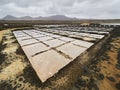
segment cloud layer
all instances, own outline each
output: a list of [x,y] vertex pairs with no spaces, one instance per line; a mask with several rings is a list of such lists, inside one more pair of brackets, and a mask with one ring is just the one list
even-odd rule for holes
[[98,0],[100,1],[96,0],[0,0],[0,18],[1,18],[7,15],[11,15],[19,17],[22,16],[31,16],[35,17],[40,16],[47,16],[59,14],[60,15],[65,15],[70,17],[85,18],[89,19],[94,18],[120,18],[120,9],[119,11],[120,5],[120,0]]

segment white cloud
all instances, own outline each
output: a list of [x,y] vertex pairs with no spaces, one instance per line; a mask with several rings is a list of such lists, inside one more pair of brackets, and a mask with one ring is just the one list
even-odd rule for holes
[[113,1],[107,0],[98,0],[100,1],[94,0],[1,0],[0,3],[0,17],[2,17],[8,15],[21,16],[48,16],[56,14],[66,15],[71,17],[86,18],[120,18],[120,9],[119,11],[120,5],[119,6],[120,0],[111,0]]

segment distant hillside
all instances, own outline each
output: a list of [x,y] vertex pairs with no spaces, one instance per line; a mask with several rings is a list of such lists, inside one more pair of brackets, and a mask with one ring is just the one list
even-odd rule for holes
[[72,18],[62,15],[56,15],[45,17],[41,17],[41,16],[33,18],[34,17],[27,16],[21,17],[17,17],[9,15],[6,16],[0,20],[77,20],[77,18]]
[[9,15],[8,15],[3,18],[1,19],[4,20],[17,20],[17,18],[13,16]]
[[16,19],[18,20],[33,20],[33,18],[29,16],[26,16],[22,17]]
[[[120,19],[84,19],[76,18],[72,18],[62,15],[56,15],[45,17],[40,16],[38,17],[33,17],[27,16],[21,17],[17,17],[9,15],[5,16],[4,18],[0,19],[0,24],[1,22],[5,22],[8,23],[6,22],[11,21],[15,22],[13,21],[17,22],[28,21],[32,23],[32,22],[37,23],[48,23],[49,20],[49,24],[50,23],[120,23]],[[73,20],[70,22],[69,21],[69,20]]]

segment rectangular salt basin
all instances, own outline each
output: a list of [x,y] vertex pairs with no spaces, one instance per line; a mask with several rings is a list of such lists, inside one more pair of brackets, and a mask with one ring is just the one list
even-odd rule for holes
[[82,47],[84,47],[88,48],[94,44],[94,43],[84,41],[80,40],[76,40],[72,42],[73,44],[78,45]]
[[40,41],[38,41],[35,39],[26,39],[28,40],[18,41],[19,42],[21,46],[27,45],[39,42]]
[[46,33],[44,34],[51,37],[55,34]]
[[[67,37],[65,37],[58,35],[48,33],[39,31],[36,31],[40,34],[35,34],[35,30],[33,34],[33,30],[25,30],[25,33],[23,31],[23,35],[24,34],[27,33],[25,38],[21,37],[21,39],[17,39],[29,60],[41,81],[44,82],[49,78],[51,77],[61,69],[71,62],[72,61],[82,53],[88,48],[88,46],[84,47],[81,47],[81,45],[83,42],[81,43],[81,40],[74,39]],[[90,44],[89,46],[92,44],[88,42],[84,42],[84,44]],[[27,38],[30,34],[32,36],[31,39]],[[44,35],[44,37],[38,37],[40,38],[35,37],[38,35],[39,36]],[[52,48],[53,47],[54,47],[58,50],[57,51]],[[55,39],[53,38],[54,37],[59,39]],[[29,39],[27,40],[22,40],[24,39]],[[63,53],[62,54],[60,53],[59,52],[59,51]],[[39,42],[42,41],[43,43]],[[47,44],[48,46],[44,45]],[[70,57],[67,57],[68,55]],[[48,35],[50,36],[45,36]],[[65,56],[66,54],[67,56]],[[44,43],[46,44],[43,44]]]
[[23,37],[18,37],[17,40],[20,41],[28,39],[31,39],[33,37],[27,36]]
[[55,51],[53,50],[49,50],[49,51],[39,54],[33,57],[32,56],[32,60],[31,58],[30,61],[34,69],[37,73],[37,74],[41,80],[43,82],[47,80],[47,79],[51,77],[56,73],[62,68],[67,65],[70,61],[71,60],[67,59],[66,58]]
[[22,30],[27,32],[28,31],[33,31],[35,29],[31,29],[27,30]]
[[54,38],[47,36],[44,37],[36,38],[37,39],[40,41],[45,41],[49,40],[54,39]]
[[15,31],[12,33],[17,34],[22,34],[24,32],[20,31]]
[[65,41],[66,42],[67,42],[75,40],[76,39],[66,37],[62,37],[58,39]]
[[26,52],[24,53],[28,56],[26,57],[29,57],[30,60],[32,58],[30,57],[38,53],[45,51],[49,49],[50,48],[45,45],[41,43],[34,43],[36,44],[32,44],[27,46],[22,47],[22,49]]
[[29,33],[25,33],[31,36],[35,35],[39,35],[35,33],[33,33],[27,32]]
[[55,47],[60,46],[60,45],[65,43],[65,42],[57,39],[53,39],[53,40],[43,42],[45,43],[51,47]]
[[23,37],[27,36],[25,33],[17,34],[14,33],[15,36],[18,37]]
[[84,52],[87,48],[80,47],[72,44],[73,43],[69,43],[64,45],[63,45],[57,48],[57,50],[62,52],[66,54],[64,55],[67,55],[72,58],[72,60],[79,56],[80,54]]
[[56,38],[60,38],[62,36],[58,35],[53,35],[52,37]]
[[40,34],[34,35],[35,34],[31,35],[32,37],[36,38],[41,37],[45,37],[45,35]]
[[20,34],[24,35],[23,34],[27,35],[23,32],[12,32],[16,35],[22,35]]
[[92,34],[90,34],[90,37],[99,38],[97,39],[101,39],[105,36],[104,35]]

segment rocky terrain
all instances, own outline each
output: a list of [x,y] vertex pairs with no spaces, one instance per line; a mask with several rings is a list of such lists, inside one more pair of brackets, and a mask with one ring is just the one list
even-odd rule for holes
[[74,88],[73,86],[73,90],[120,90],[120,34],[118,33],[114,33],[101,50],[96,57],[84,70],[84,71],[81,75],[76,82]]
[[[11,30],[5,30],[3,33],[3,38],[0,45],[0,90],[51,90],[49,89],[55,90],[58,86],[62,85],[63,87],[66,85],[70,88],[72,88],[68,90],[120,90],[120,36],[119,34],[115,34],[111,36],[111,37],[104,46],[101,50],[97,55],[95,59],[92,60],[90,64],[86,67],[84,68],[83,72],[79,77],[73,87],[70,83],[69,85],[64,83],[64,82],[69,79],[67,77],[70,76],[70,72],[68,70],[68,76],[67,74],[65,78],[61,76],[50,82],[48,82],[44,84],[42,84],[32,67],[21,48],[17,42]],[[66,90],[69,88],[64,88],[62,90]],[[61,90],[60,89],[57,89],[57,90]]]

